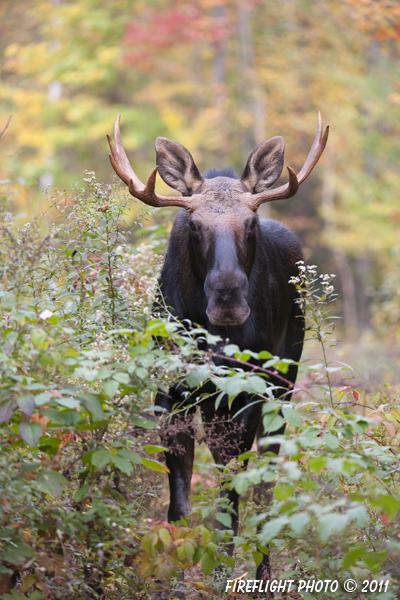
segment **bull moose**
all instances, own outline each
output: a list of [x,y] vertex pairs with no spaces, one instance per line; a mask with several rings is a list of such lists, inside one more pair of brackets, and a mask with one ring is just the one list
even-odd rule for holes
[[[294,233],[277,221],[258,217],[257,209],[263,203],[292,197],[317,163],[326,145],[329,129],[322,130],[321,116],[318,111],[318,128],[309,154],[299,174],[288,166],[289,182],[276,188],[270,189],[280,176],[284,165],[284,139],[277,136],[260,143],[250,155],[240,178],[230,169],[208,171],[201,175],[189,151],[179,143],[160,137],[155,141],[156,165],[145,186],[138,178],[129,162],[121,141],[118,114],[114,130],[115,145],[108,135],[111,152],[110,159],[115,171],[128,187],[132,196],[153,207],[181,207],[174,221],[167,253],[159,284],[164,301],[180,321],[188,320],[244,349],[256,352],[266,350],[275,355],[298,362],[301,356],[304,334],[304,318],[297,303],[295,287],[287,282],[299,272],[296,264],[302,257],[300,245]],[[211,448],[216,464],[227,463],[231,458],[249,450],[256,438],[263,435],[261,403],[254,402],[254,396],[241,392],[230,407],[223,400],[216,410],[213,398],[200,402],[203,423],[211,423],[215,418],[220,424],[216,435],[224,439],[224,417],[241,412],[235,419],[241,426],[236,442],[223,453],[216,443]],[[194,455],[194,439],[188,430],[170,434],[169,447],[179,446],[184,452],[166,452],[166,462],[169,469],[170,501],[168,516],[170,523],[190,514],[190,487]],[[155,403],[171,413],[175,404],[189,402],[186,386],[177,384],[169,390],[169,394],[159,393]],[[162,197],[154,191],[157,170],[165,183],[183,195]],[[233,509],[232,528],[236,536],[238,527],[238,493],[233,489],[227,493]],[[286,391],[296,382],[297,365],[292,363],[287,374]],[[269,562],[266,554],[257,571],[257,579],[269,574]],[[212,383],[207,383],[200,393],[213,391]]]

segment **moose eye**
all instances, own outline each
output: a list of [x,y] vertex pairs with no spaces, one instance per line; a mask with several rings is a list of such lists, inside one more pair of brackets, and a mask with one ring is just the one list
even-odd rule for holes
[[196,227],[193,221],[189,221],[189,226],[192,232],[193,230],[193,232],[196,231]]

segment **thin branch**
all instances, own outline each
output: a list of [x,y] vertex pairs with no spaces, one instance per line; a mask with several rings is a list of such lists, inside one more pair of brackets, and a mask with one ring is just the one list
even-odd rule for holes
[[10,115],[5,126],[1,132],[0,133],[0,139],[8,127],[12,117],[12,115]]
[[[375,437],[365,432],[364,435],[378,444],[382,446],[383,446],[387,447],[387,444],[386,444]],[[397,455],[395,451],[390,447],[388,447],[389,450],[396,458],[397,456]]]
[[286,384],[288,384],[289,389],[292,389],[294,387],[292,382],[280,375],[277,370],[272,370],[263,368],[253,364],[249,362],[244,361],[231,357],[217,353],[213,353],[212,356],[214,356],[230,362],[231,361],[241,365],[249,366],[251,367],[250,372],[259,371],[274,377],[282,381]]

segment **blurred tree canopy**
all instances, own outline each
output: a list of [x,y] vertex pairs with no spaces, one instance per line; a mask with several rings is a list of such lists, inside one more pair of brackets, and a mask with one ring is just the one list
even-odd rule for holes
[[[111,133],[116,113],[122,113],[122,137],[140,178],[145,179],[154,165],[153,141],[158,135],[175,139],[189,148],[201,170],[214,166],[234,166],[240,174],[253,147],[265,138],[281,134],[287,142],[286,163],[297,169],[303,164],[315,131],[317,108],[332,129],[325,157],[294,199],[272,205],[269,214],[279,216],[301,236],[308,258],[329,265],[339,276],[347,325],[368,324],[367,298],[356,291],[376,287],[398,259],[393,251],[400,241],[400,209],[397,190],[400,182],[400,82],[398,77],[400,57],[400,6],[396,0],[287,0],[277,3],[258,0],[59,0],[3,0],[0,9],[1,100],[0,105],[0,131],[12,113],[12,120],[1,140],[1,179],[11,179],[14,190],[20,177],[31,184],[20,187],[15,205],[32,215],[34,201],[48,182],[60,189],[78,181],[84,168],[96,171],[99,178],[109,179],[111,172],[107,157],[106,133]],[[168,191],[162,182],[159,190]]]

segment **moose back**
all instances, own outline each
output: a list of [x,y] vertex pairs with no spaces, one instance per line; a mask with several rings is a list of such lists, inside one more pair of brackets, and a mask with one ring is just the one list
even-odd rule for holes
[[[240,179],[231,169],[219,171],[213,169],[201,175],[189,151],[180,144],[165,138],[156,138],[156,166],[145,185],[139,180],[132,168],[122,145],[119,127],[120,115],[116,120],[114,132],[115,146],[109,136],[112,166],[134,197],[153,207],[176,206],[182,207],[175,220],[160,281],[163,299],[180,321],[187,319],[206,328],[210,333],[218,335],[243,349],[249,349],[255,352],[266,350],[275,355],[296,361],[300,359],[304,334],[304,320],[297,303],[295,287],[287,282],[299,272],[296,263],[303,257],[296,237],[289,229],[275,220],[258,218],[257,209],[262,203],[292,197],[319,160],[328,139],[328,127],[323,133],[320,114],[318,112],[318,127],[312,147],[304,165],[298,175],[288,166],[289,182],[277,188],[270,189],[280,176],[284,165],[284,140],[279,135],[259,144],[250,155]],[[257,436],[262,436],[261,403],[254,403],[254,397],[240,392],[230,408],[223,401],[216,411],[213,399],[200,403],[203,423],[216,423],[214,430],[217,442],[210,445],[216,464],[227,463],[231,458],[249,450]],[[194,437],[188,428],[170,435],[169,448],[179,447],[182,451],[165,453],[169,470],[170,500],[168,520],[176,521],[190,513],[190,490],[194,453]],[[185,402],[186,390],[181,384],[171,387],[168,395],[159,393],[155,403],[171,412],[177,403]],[[163,181],[183,195],[161,196],[154,191],[157,169]],[[236,536],[238,527],[238,494],[233,489],[227,494],[233,509],[232,528]],[[238,428],[231,434],[223,424],[243,407],[235,420]],[[268,574],[268,557],[265,556],[257,572],[258,579]],[[285,378],[293,385],[297,375],[297,367],[292,364]],[[210,383],[205,391],[213,392]]]

